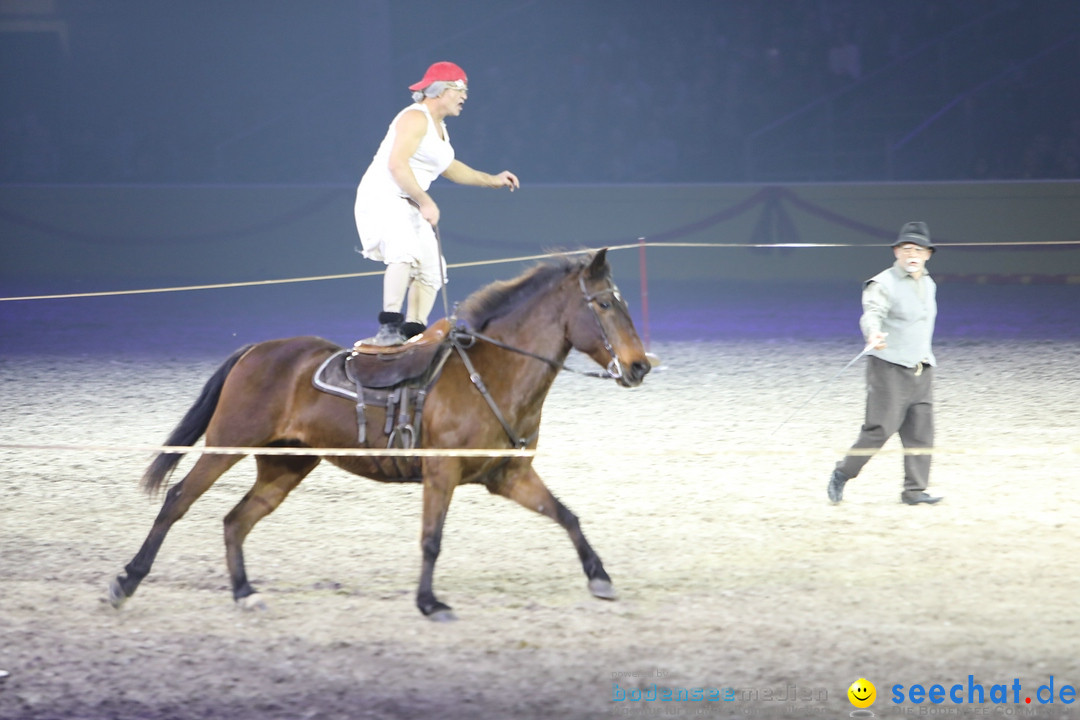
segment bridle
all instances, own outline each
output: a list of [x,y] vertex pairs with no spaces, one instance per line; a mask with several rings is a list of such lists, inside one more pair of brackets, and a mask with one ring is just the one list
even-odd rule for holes
[[[616,286],[608,278],[608,286],[593,294],[589,293],[585,285],[584,272],[579,275],[579,284],[586,303],[590,308],[600,330],[602,341],[612,359],[606,368],[609,378],[618,380],[623,377],[621,364],[616,354],[594,304],[600,296],[610,294],[616,303],[626,306]],[[592,372],[591,376],[605,377]]]
[[617,288],[609,279],[608,286],[590,295],[585,283],[583,268],[579,275],[579,283],[584,301],[590,308],[600,330],[602,342],[612,358],[604,373],[578,370],[567,366],[562,362],[511,345],[469,328],[467,323],[451,318],[451,329],[448,335],[449,341],[460,357],[469,374],[470,380],[481,394],[500,423],[514,447],[524,450],[535,437],[536,433],[527,438],[516,435],[495,402],[468,355],[467,351],[475,345],[476,340],[481,340],[496,347],[544,362],[556,371],[568,370],[582,376],[617,380],[622,378],[622,368],[595,305],[600,297],[610,295],[617,302],[625,305]]

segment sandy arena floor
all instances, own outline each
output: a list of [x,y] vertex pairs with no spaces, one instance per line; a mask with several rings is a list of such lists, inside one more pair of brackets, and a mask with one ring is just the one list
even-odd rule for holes
[[[856,435],[863,407],[861,365],[844,373],[776,434],[779,423],[859,350],[857,338],[745,332],[742,337],[653,338],[664,365],[635,390],[564,374],[549,397],[536,465],[554,492],[576,512],[621,595],[615,603],[589,597],[573,548],[558,526],[473,486],[455,494],[436,574],[436,590],[460,617],[458,623],[430,624],[412,603],[419,566],[419,488],[381,485],[322,466],[247,541],[248,570],[271,607],[263,613],[242,613],[232,606],[222,549],[221,520],[254,479],[250,458],[232,470],[174,527],[149,578],[120,612],[103,603],[106,584],[135,553],[159,507],[137,489],[148,452],[0,449],[0,656],[0,719],[405,719],[682,717],[846,718],[853,709],[845,691],[860,676],[877,685],[876,715],[951,714],[1080,718],[1080,704],[1062,704],[1062,686],[1080,687],[1080,506],[1074,493],[1080,485],[1080,336],[957,334],[950,336],[938,332],[937,443],[931,490],[947,498],[936,507],[900,505],[901,459],[895,439],[849,486],[843,504],[829,505],[824,488],[831,466]],[[7,315],[7,337],[25,337],[21,352],[0,355],[0,442],[146,448],[162,441],[227,351],[149,356],[128,350],[84,352],[33,346],[19,320]],[[969,684],[1021,684],[1020,704],[892,703],[892,686]],[[735,700],[671,703],[614,699],[649,694],[653,685],[680,688],[733,688]],[[1053,677],[1055,704],[1041,704],[1035,690]]]

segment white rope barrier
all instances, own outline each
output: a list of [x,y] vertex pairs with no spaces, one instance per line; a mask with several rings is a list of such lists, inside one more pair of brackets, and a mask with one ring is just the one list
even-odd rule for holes
[[258,447],[224,446],[143,446],[91,445],[39,444],[0,444],[0,450],[83,452],[97,452],[115,454],[154,453],[237,455],[345,457],[534,457],[537,451],[526,449],[447,449],[353,448]]
[[[0,297],[0,302],[82,298],[149,294],[275,285],[382,276],[383,270],[363,272],[225,283],[96,292]],[[692,242],[645,242],[608,246],[608,251],[648,248],[756,248],[760,249],[843,248],[878,248],[882,246],[850,243],[724,243]],[[542,260],[561,255],[585,254],[596,249],[588,249],[448,264],[447,268],[464,268]],[[981,242],[939,244],[939,247],[1004,247],[1080,245],[1080,240],[1061,241],[1025,241],[1005,243]]]
[[[537,457],[538,451],[529,449],[331,448],[282,447],[94,445],[0,443],[0,451],[28,451],[85,452],[117,454],[154,453],[237,455],[348,457]],[[726,447],[707,450],[699,447],[679,448],[670,447],[660,448],[636,447],[619,449],[619,454],[650,457],[675,454],[686,457],[703,457],[741,455],[795,455],[822,454],[860,456],[891,455],[942,455],[1021,456],[1080,455],[1080,445],[990,446],[956,447],[855,449],[851,448],[795,447],[788,442],[778,447],[756,446],[752,448]],[[593,457],[596,451],[559,447],[557,453],[559,457]]]
[[[383,276],[384,270],[364,272],[238,282],[126,290],[11,297],[0,297],[0,302],[13,301],[80,298],[114,296],[148,294],[274,285],[367,277]],[[591,250],[582,250],[559,253],[552,253],[461,263],[447,264],[447,268],[460,268],[540,260],[561,255],[584,254]],[[609,250],[637,247],[637,245],[630,245],[609,248]]]
[[154,288],[114,291],[109,291],[9,297],[0,297],[0,302],[9,301],[63,299],[151,294],[242,287],[283,284],[353,278],[382,275],[384,271],[370,271],[372,272],[355,273],[253,281],[185,286]]

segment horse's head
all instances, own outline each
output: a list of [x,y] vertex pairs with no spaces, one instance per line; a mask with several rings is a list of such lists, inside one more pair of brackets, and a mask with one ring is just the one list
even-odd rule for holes
[[628,308],[611,278],[605,248],[597,252],[588,264],[582,267],[578,274],[577,281],[582,294],[582,303],[571,303],[567,320],[567,338],[574,348],[588,355],[601,366],[606,367],[613,377],[624,387],[638,386],[651,369],[651,365],[635,328]]

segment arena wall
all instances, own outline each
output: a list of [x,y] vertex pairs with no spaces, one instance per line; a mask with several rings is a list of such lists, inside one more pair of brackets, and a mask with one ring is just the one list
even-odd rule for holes
[[[932,267],[939,278],[979,282],[1080,282],[1080,182],[1059,182],[749,185],[525,186],[514,194],[440,184],[432,191],[442,207],[444,251],[452,264],[533,255],[553,249],[632,245],[646,238],[649,280],[844,281],[880,269],[883,250],[906,220],[928,221],[935,241],[945,246]],[[343,186],[10,186],[0,187],[0,278],[8,288],[40,283],[90,290],[145,286],[147,282],[201,283],[262,280],[369,271],[379,267],[358,257],[352,215],[353,188]],[[613,252],[621,273],[637,272],[638,251]],[[673,250],[659,244],[716,243],[734,247]],[[841,246],[806,249],[806,242]]]

